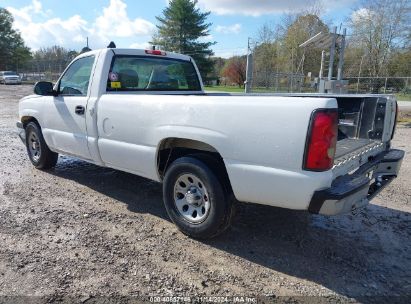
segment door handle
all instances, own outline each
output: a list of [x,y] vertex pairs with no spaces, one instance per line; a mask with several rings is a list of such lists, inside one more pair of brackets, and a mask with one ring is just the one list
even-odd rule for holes
[[79,115],[84,115],[85,111],[85,107],[83,106],[78,105],[78,106],[75,107],[75,113]]

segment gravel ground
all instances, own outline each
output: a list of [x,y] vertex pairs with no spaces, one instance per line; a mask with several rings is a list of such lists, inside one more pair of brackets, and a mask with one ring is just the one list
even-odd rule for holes
[[[170,221],[163,206],[160,184],[122,172],[93,165],[61,155],[55,170],[41,171],[32,168],[23,145],[16,135],[15,126],[19,98],[30,93],[31,86],[0,86],[0,93],[0,245],[0,296],[41,296],[43,301],[55,301],[71,297],[77,301],[88,302],[108,296],[127,302],[139,296],[265,296],[265,300],[282,296],[293,301],[308,299],[343,302],[405,301],[400,296],[411,296],[411,190],[409,183],[411,176],[411,123],[398,126],[393,146],[407,151],[400,176],[364,210],[354,215],[326,217],[295,211],[248,204],[239,204],[233,226],[222,236],[213,240],[202,242],[191,239],[180,233]],[[303,296],[322,296],[313,299]]]

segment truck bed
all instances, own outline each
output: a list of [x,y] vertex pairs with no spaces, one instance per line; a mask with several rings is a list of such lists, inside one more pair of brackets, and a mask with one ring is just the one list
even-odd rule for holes
[[382,151],[385,145],[379,140],[366,139],[352,138],[347,138],[337,142],[336,152],[335,156],[334,165],[334,173],[339,175],[339,172],[344,172],[344,167],[355,167],[354,163],[358,163],[359,160],[363,157],[368,158],[366,157],[373,156]]
[[381,142],[377,140],[365,139],[351,138],[347,138],[337,142],[337,144],[335,158],[337,160],[349,154],[351,155],[354,154],[360,154],[362,151],[367,150],[374,147],[375,146],[379,145]]

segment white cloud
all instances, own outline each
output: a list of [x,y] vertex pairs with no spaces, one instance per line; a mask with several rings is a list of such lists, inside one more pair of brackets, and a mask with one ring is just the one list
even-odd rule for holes
[[[310,2],[306,0],[198,0],[198,4],[201,8],[212,11],[214,13],[221,15],[234,14],[238,14],[252,16],[258,16],[266,14],[274,14],[297,10],[305,9]],[[349,5],[355,2],[357,0],[328,0],[324,2],[324,8],[328,10]]]
[[121,0],[111,0],[109,6],[103,9],[103,14],[96,19],[94,26],[96,31],[100,36],[105,37],[108,33],[112,36],[119,37],[130,37],[136,35],[149,35],[153,33],[155,26],[150,22],[144,19],[138,18],[130,20],[127,13],[127,5]]
[[373,12],[366,8],[361,8],[357,10],[352,12],[351,17],[352,22],[355,23],[361,23],[365,20],[371,20],[374,14]]
[[32,6],[31,6],[33,10],[35,13],[39,13],[42,12],[42,6],[41,2],[37,0],[33,0],[32,2]]
[[[80,49],[85,46],[86,37],[90,38],[92,48],[97,48],[106,46],[112,40],[141,36],[140,37],[151,35],[155,27],[152,23],[142,18],[130,19],[127,13],[127,5],[121,0],[110,0],[108,7],[103,8],[102,14],[90,23],[77,14],[66,19],[56,18],[46,18],[51,15],[51,11],[44,11],[40,0],[32,0],[31,4],[19,9],[12,7],[6,7],[15,18],[14,27],[21,32],[22,37],[28,46],[35,50],[45,46],[58,45],[68,48]],[[32,16],[42,16],[46,20],[42,22],[34,22]]]
[[224,26],[220,25],[216,26],[215,31],[220,33],[227,34],[236,34],[240,33],[241,29],[241,24],[237,23],[229,26]]

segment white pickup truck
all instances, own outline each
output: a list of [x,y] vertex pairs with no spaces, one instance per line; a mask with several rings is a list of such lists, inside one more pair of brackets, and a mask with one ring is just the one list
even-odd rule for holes
[[389,148],[394,133],[397,109],[395,97],[387,95],[333,95],[305,94],[285,95],[205,93],[198,70],[193,60],[188,56],[156,50],[119,49],[109,48],[89,52],[79,56],[68,66],[56,84],[41,81],[34,86],[35,95],[22,98],[19,104],[19,134],[26,145],[29,158],[37,169],[51,168],[57,163],[59,153],[76,157],[100,166],[110,167],[162,182],[164,203],[170,218],[184,233],[197,238],[208,238],[216,235],[229,226],[235,201],[249,202],[330,215],[345,213],[363,206],[398,174],[404,155],[403,151]]

